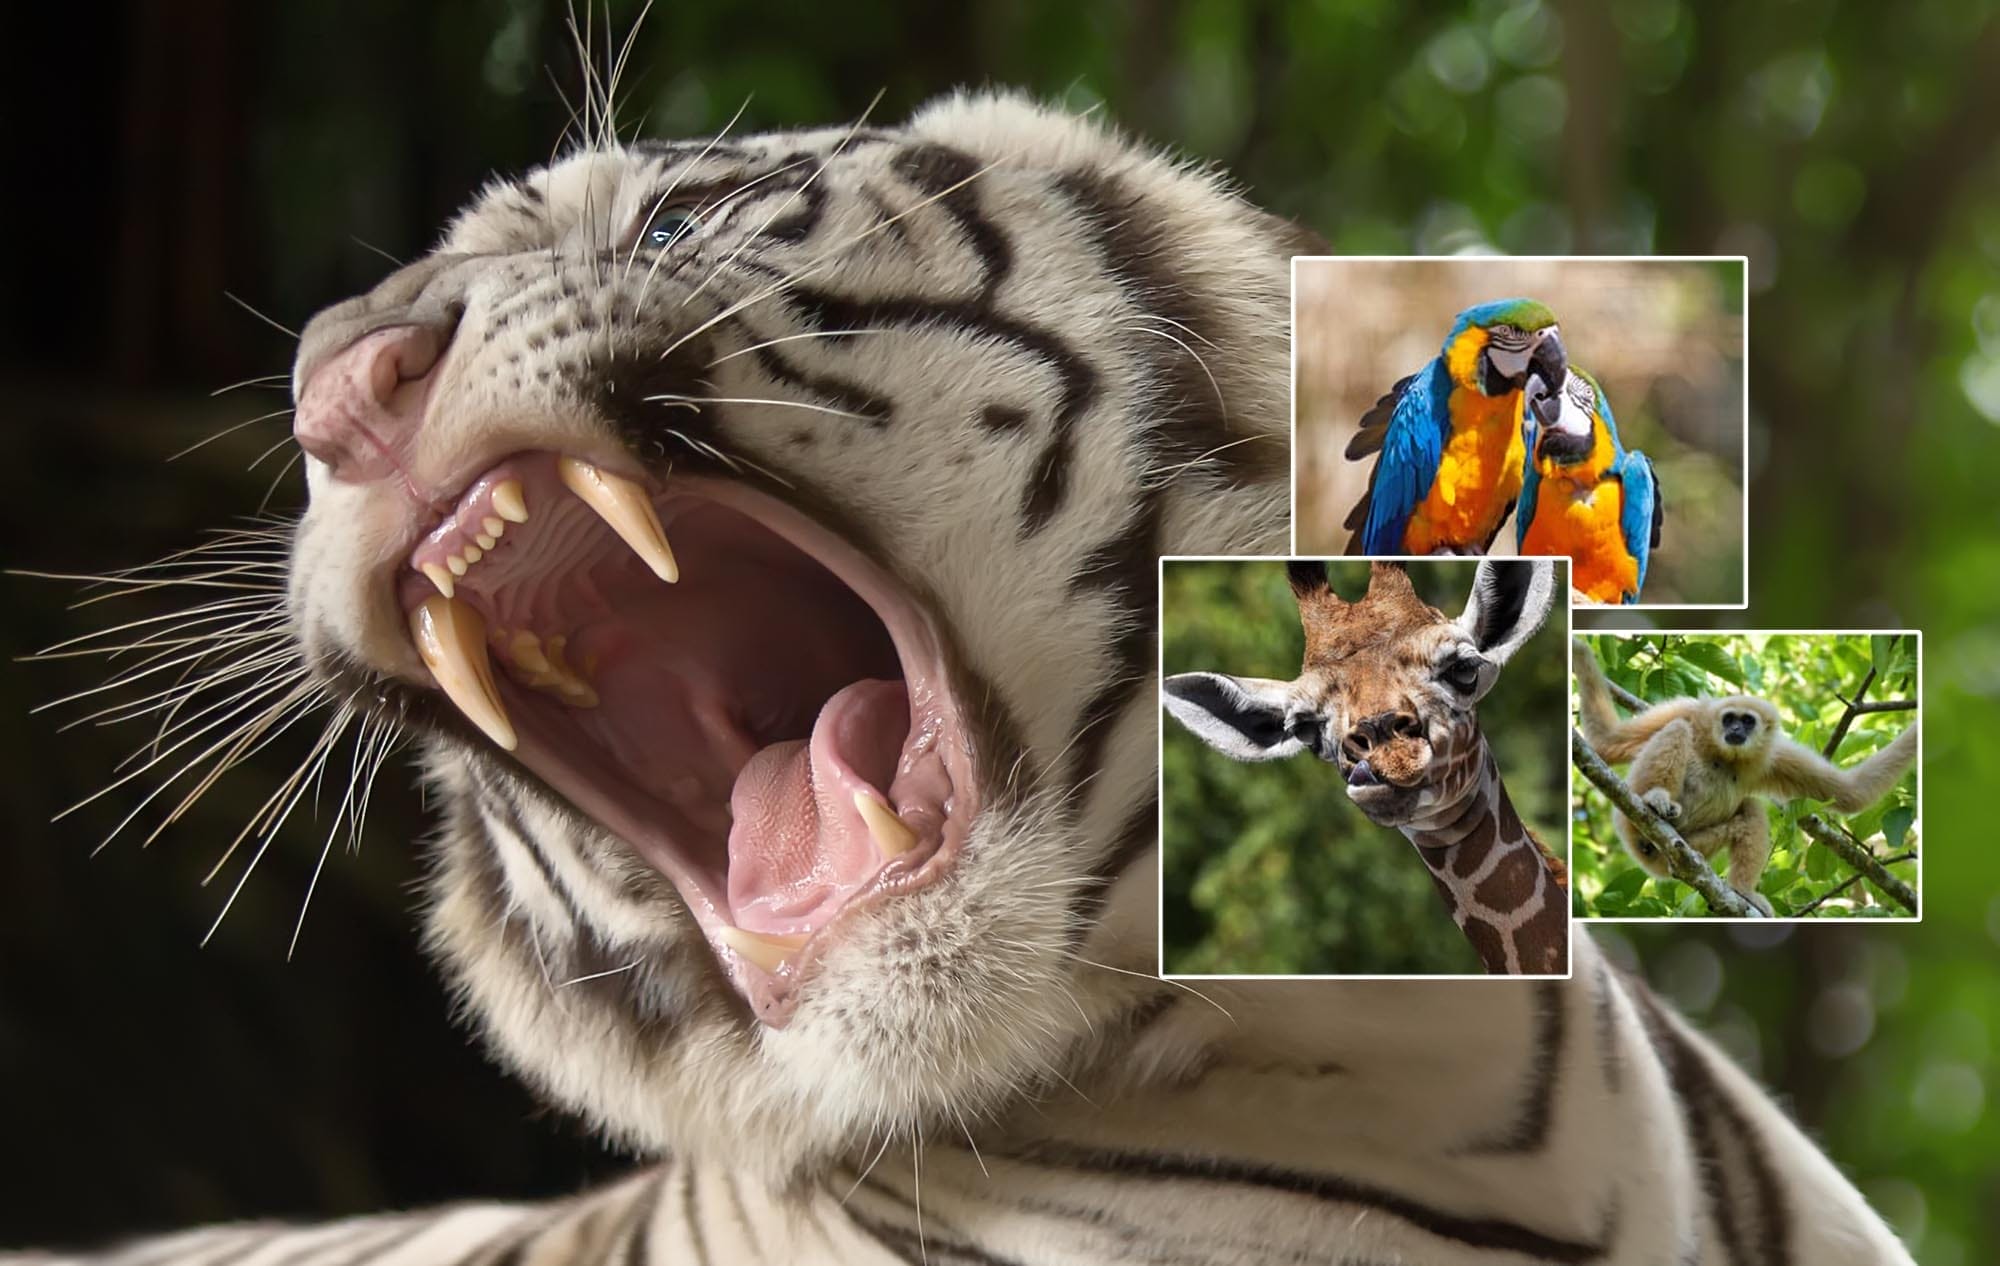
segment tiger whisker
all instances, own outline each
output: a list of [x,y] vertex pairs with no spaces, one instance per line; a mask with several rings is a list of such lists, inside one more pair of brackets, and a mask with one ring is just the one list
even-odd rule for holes
[[[286,820],[303,796],[311,776],[302,776],[304,770],[315,762],[321,767],[333,743],[351,720],[352,712],[341,711],[328,725],[321,738],[290,781],[297,783],[282,812],[270,822],[258,847],[200,943],[205,946],[220,926]],[[229,851],[236,847],[233,842]]]
[[[628,254],[624,272],[621,276],[621,284],[629,280],[629,274],[643,235],[645,227],[680,187],[689,172],[695,169],[729,133],[744,114],[752,98],[747,95],[736,111],[720,130],[710,137],[693,159],[681,165],[665,190],[661,193],[640,223],[641,234],[636,237]],[[642,287],[641,302],[645,296]],[[657,258],[652,267],[657,268]]]
[[[702,213],[715,223],[720,224],[722,213],[733,204],[742,200],[759,185],[807,163],[807,159],[797,159],[774,168],[737,186],[721,198],[701,208]],[[658,269],[671,252],[657,251],[642,283],[639,294],[634,303],[635,311],[643,308]]]
[[292,414],[294,410],[289,407],[266,413],[226,427],[170,455],[166,460],[173,462],[211,443],[256,424]]
[[878,222],[830,248],[818,259],[801,272],[789,274],[783,279],[711,316],[680,336],[659,355],[660,360],[666,359],[687,342],[735,314],[799,284],[820,270],[833,265],[841,254],[878,233],[884,232],[902,219],[950,195],[1012,159],[1011,155],[982,166],[969,175],[922,199],[894,215]]
[[295,341],[300,339],[300,334],[259,310],[232,292],[224,290],[223,295],[243,310],[272,328],[286,335]]
[[756,231],[743,237],[729,255],[719,262],[689,294],[683,297],[679,306],[683,307],[704,290],[713,279],[733,264],[743,251],[786,212],[829,168],[858,134],[885,94],[883,89],[878,91],[833,149],[821,160],[812,174],[787,196]]
[[1227,403],[1218,382],[1204,358],[1189,344],[1180,338],[1163,330],[1158,330],[1142,325],[1124,327],[1134,331],[1149,334],[1166,340],[1178,346],[1193,359],[1208,380],[1217,402],[1222,421],[1226,427],[1228,416]]
[[749,345],[711,360],[704,368],[710,370],[725,362],[750,353],[781,344],[800,340],[843,337],[890,333],[888,328],[867,328],[809,332],[773,338]]
[[875,420],[869,415],[809,403],[772,398],[696,397],[669,395],[643,396],[648,402],[690,403],[695,405],[698,413],[702,404],[730,404],[752,406],[758,405],[796,408],[855,420],[870,421]]
[[215,389],[208,394],[212,399],[239,389],[255,386],[266,386],[271,387],[288,386],[291,378],[289,373],[265,375],[246,379]]
[[558,983],[555,988],[561,989],[587,982],[621,974],[639,967],[644,962],[643,958],[634,960],[622,966],[573,977]]

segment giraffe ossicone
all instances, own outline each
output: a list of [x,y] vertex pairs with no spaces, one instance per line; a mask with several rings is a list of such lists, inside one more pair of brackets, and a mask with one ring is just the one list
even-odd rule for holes
[[1463,613],[1454,620],[1419,598],[1403,563],[1374,562],[1365,595],[1348,602],[1332,588],[1324,562],[1302,559],[1286,565],[1306,639],[1300,674],[1289,682],[1198,671],[1169,676],[1162,683],[1166,710],[1204,742],[1236,760],[1269,760],[1309,752],[1337,768],[1349,796],[1372,822],[1400,830],[1413,843],[1450,915],[1492,974],[1565,975],[1568,971],[1569,903],[1567,866],[1529,830],[1515,811],[1477,717],[1477,706],[1510,658],[1543,626],[1561,588],[1550,560],[1481,560]]

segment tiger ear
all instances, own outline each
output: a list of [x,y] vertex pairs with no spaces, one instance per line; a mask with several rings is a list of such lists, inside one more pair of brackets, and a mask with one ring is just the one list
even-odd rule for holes
[[1478,567],[1467,605],[1457,624],[1485,658],[1497,667],[1504,664],[1544,624],[1555,601],[1555,564],[1548,560],[1482,560]]
[[1205,672],[1192,672],[1167,677],[1162,683],[1165,706],[1171,715],[1210,746],[1234,759],[1246,761],[1276,760],[1304,750],[1303,744],[1288,732],[1287,722],[1290,683]]

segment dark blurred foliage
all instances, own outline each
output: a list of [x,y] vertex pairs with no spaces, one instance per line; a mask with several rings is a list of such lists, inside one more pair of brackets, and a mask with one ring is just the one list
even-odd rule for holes
[[[1482,970],[1468,942],[1448,917],[1425,867],[1401,833],[1372,824],[1351,801],[1336,770],[1308,754],[1273,762],[1241,763],[1219,754],[1177,723],[1162,720],[1163,966],[1174,974],[1477,974]],[[1170,562],[1165,565],[1162,606],[1162,672],[1212,671],[1285,680],[1298,676],[1305,638],[1282,562],[1250,562]],[[1516,653],[1479,707],[1479,716],[1517,810],[1530,827],[1562,852],[1567,765],[1562,719],[1568,674],[1562,613]],[[1420,597],[1454,619],[1463,608],[1477,565],[1469,561],[1414,562],[1409,570]],[[1335,590],[1352,601],[1368,586],[1369,564],[1343,560],[1329,566]]]
[[[1861,697],[1872,703],[1913,702],[1919,691],[1918,638],[1912,634],[1778,634],[1769,636],[1654,634],[1622,637],[1602,635],[1586,639],[1610,681],[1651,704],[1677,698],[1748,694],[1773,701],[1788,735],[1815,751],[1824,751],[1864,682],[1870,687]],[[1891,874],[1920,889],[1918,771],[1913,769],[1883,798],[1857,814],[1841,815],[1823,803],[1805,800],[1768,804],[1772,852],[1758,887],[1779,917],[1913,917],[1797,826],[1800,815],[1810,813],[1844,830],[1886,864]],[[1674,879],[1652,875],[1630,858],[1613,829],[1611,808],[1604,796],[1578,773],[1575,782],[1572,894],[1577,915],[1629,918],[1710,915],[1701,895]],[[1847,768],[1865,759],[1920,719],[1915,709],[1853,715],[1835,753],[1835,762]],[[1727,853],[1712,860],[1723,870]]]
[[[634,52],[627,117],[656,133],[716,129],[749,97],[742,126],[852,119],[880,90],[885,119],[956,83],[1010,83],[1105,114],[1237,174],[1254,200],[1319,228],[1339,251],[1578,250],[1745,254],[1751,258],[1751,611],[1707,613],[1703,625],[1926,628],[1927,902],[1921,926],[1620,930],[1695,1018],[1720,1026],[1936,1266],[1970,1266],[2000,1258],[2000,987],[2000,867],[1985,790],[2000,785],[1992,705],[2000,693],[2000,429],[2000,23],[1990,0],[1916,0],[1899,6],[1666,0],[1473,0],[1418,6],[1384,0],[934,3],[655,5]],[[110,1],[9,9],[10,230],[0,366],[0,510],[7,564],[92,571],[155,557],[256,506],[286,454],[281,420],[256,423],[168,467],[166,454],[283,403],[277,391],[215,388],[287,368],[289,341],[221,297],[228,290],[292,326],[418,251],[485,174],[543,160],[556,144],[579,79],[556,0]],[[0,1214],[4,1242],[253,1213],[325,1214],[461,1194],[564,1191],[611,1164],[466,1050],[413,946],[410,890],[421,809],[402,775],[383,778],[363,851],[329,861],[294,960],[284,950],[324,834],[303,821],[274,849],[207,950],[196,949],[222,898],[198,879],[299,752],[272,751],[143,853],[133,839],[86,858],[135,797],[117,793],[50,828],[53,813],[101,785],[138,735],[25,718],[30,705],[93,680],[93,665],[61,662],[0,672],[0,710],[9,716],[0,919],[0,1048],[14,1170]],[[8,656],[91,627],[114,612],[64,613],[61,585],[4,583]]]

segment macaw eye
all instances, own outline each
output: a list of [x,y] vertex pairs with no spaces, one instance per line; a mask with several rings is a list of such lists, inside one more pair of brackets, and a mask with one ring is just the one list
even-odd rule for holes
[[1512,324],[1499,324],[1492,327],[1490,331],[1490,338],[1512,339],[1518,336],[1519,332]]
[[702,221],[691,206],[664,206],[653,213],[639,237],[640,244],[656,249],[666,249],[699,228]]

